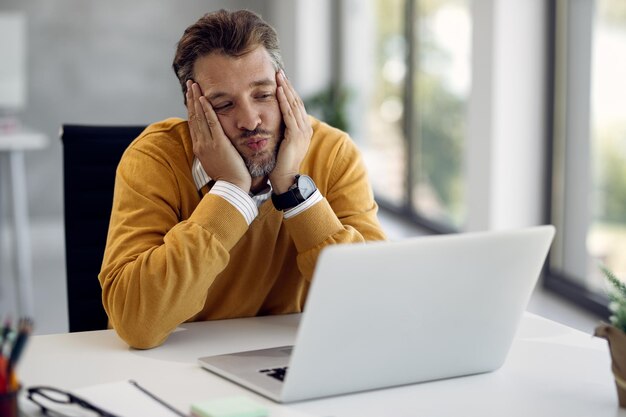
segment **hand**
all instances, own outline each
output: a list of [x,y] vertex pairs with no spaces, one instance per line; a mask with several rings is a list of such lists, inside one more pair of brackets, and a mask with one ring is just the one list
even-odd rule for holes
[[225,134],[214,110],[209,102],[202,94],[198,84],[188,79],[186,97],[187,103],[189,128],[192,140],[194,154],[200,161],[207,174],[214,180],[224,180],[237,186],[245,192],[249,192],[252,180],[244,161],[233,145]]
[[277,95],[285,127],[284,137],[280,145],[275,168],[269,175],[269,179],[276,194],[283,194],[294,183],[295,177],[299,172],[299,167],[307,152],[313,132],[303,102],[281,70],[276,74],[277,86]]

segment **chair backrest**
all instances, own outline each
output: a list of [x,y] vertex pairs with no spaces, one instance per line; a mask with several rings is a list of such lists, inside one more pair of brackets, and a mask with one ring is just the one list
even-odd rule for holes
[[107,327],[107,317],[102,304],[101,289],[97,276],[101,268],[111,211],[116,168],[125,149],[143,130],[145,126],[92,126],[64,125],[61,134],[63,147],[64,183],[64,208],[68,307],[70,332],[104,329]]

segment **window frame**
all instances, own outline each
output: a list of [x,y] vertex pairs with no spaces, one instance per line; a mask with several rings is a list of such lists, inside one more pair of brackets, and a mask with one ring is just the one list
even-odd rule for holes
[[[568,94],[564,79],[570,74],[559,74],[563,67],[567,67],[567,43],[568,29],[572,25],[570,20],[559,7],[560,0],[550,0],[547,4],[547,58],[546,62],[548,67],[546,97],[548,109],[546,123],[546,170],[547,174],[545,192],[545,223],[555,223],[554,211],[563,205],[563,194],[556,183],[557,170],[562,170],[564,165],[568,163],[563,144],[568,138],[566,120],[569,109],[569,103],[566,98]],[[578,282],[574,276],[556,267],[553,261],[554,245],[545,263],[542,284],[544,288],[559,295],[580,307],[607,320],[610,315],[608,305],[609,301],[607,296],[590,290]],[[556,157],[563,158],[557,164]],[[560,184],[564,191],[566,185]],[[561,200],[555,201],[560,196]]]

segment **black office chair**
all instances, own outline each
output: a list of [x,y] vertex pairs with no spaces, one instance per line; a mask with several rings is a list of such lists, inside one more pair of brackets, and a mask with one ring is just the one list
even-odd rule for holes
[[107,317],[102,304],[101,289],[97,276],[100,270],[105,246],[112,204],[115,172],[122,154],[127,147],[143,130],[145,126],[92,126],[64,125],[61,134],[63,144],[64,172],[64,207],[69,328],[70,332],[105,329],[107,325]]

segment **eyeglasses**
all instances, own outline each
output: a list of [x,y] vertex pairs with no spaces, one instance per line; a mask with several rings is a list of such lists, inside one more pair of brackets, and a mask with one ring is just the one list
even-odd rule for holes
[[[117,415],[110,413],[79,397],[68,392],[51,387],[41,386],[27,388],[27,398],[40,407],[42,414],[50,416],[85,416],[85,413],[90,416],[97,417],[118,417]],[[178,410],[143,387],[133,380],[128,380],[129,383],[151,398],[177,415],[183,417],[187,417],[187,415]]]
[[71,393],[51,387],[42,386],[32,387],[27,389],[27,398],[39,406],[41,410],[42,414],[50,416],[69,416],[76,415],[76,406],[89,411],[92,415],[100,417],[119,417],[116,415],[108,412]]

